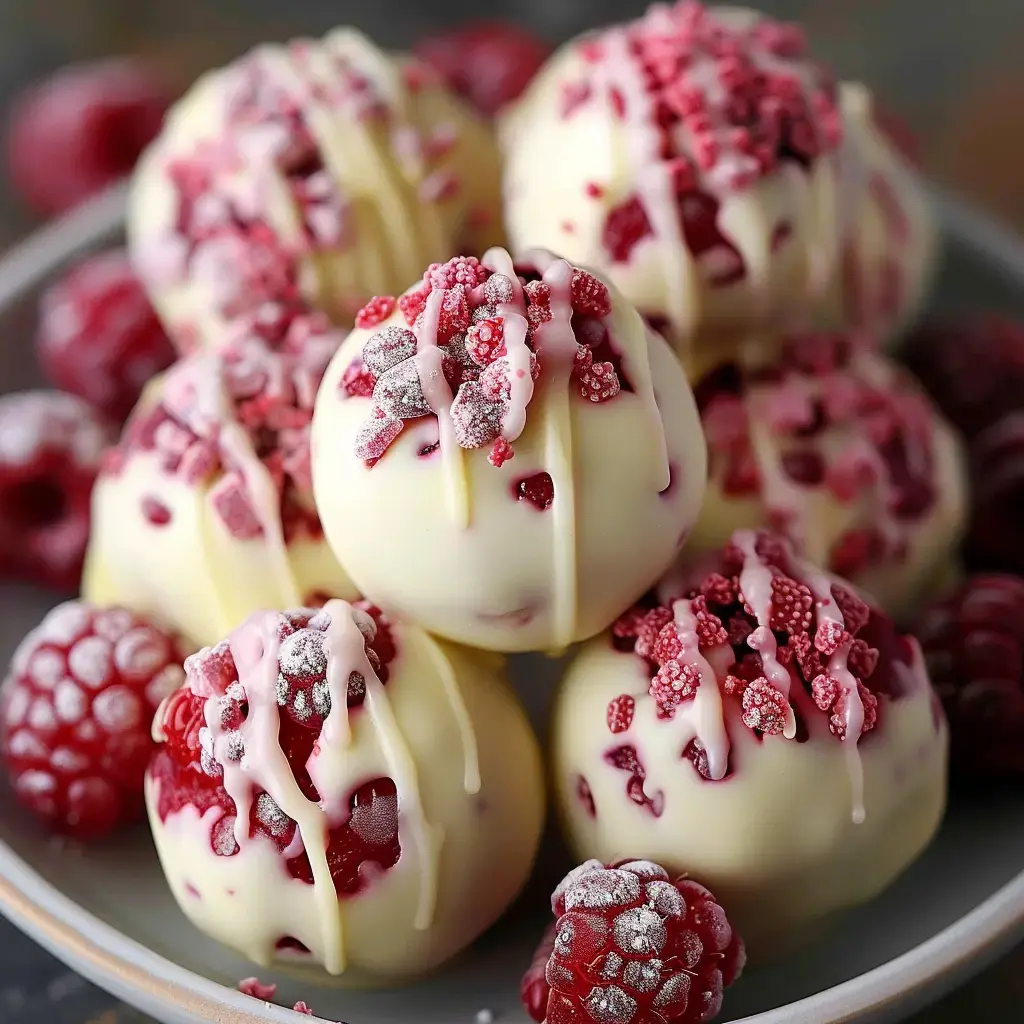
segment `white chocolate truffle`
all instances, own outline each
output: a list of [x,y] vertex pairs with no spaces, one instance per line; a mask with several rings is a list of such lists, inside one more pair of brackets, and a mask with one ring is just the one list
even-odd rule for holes
[[874,898],[925,848],[941,822],[946,796],[947,728],[914,639],[900,636],[889,619],[864,603],[851,588],[794,558],[778,537],[745,531],[695,576],[664,582],[652,606],[632,610],[609,632],[588,642],[570,666],[556,698],[552,736],[555,788],[566,835],[580,859],[650,858],[671,872],[688,872],[712,888],[755,957],[799,940],[832,914]]
[[298,606],[332,596],[355,598],[358,593],[327,547],[313,503],[310,474],[309,435],[315,392],[342,336],[315,316],[297,319],[290,335],[296,349],[270,351],[256,335],[239,330],[224,350],[196,352],[150,383],[117,448],[111,451],[93,492],[91,537],[83,583],[84,598],[99,605],[118,604],[150,616],[200,645],[215,642],[257,608]]
[[186,661],[187,682],[158,712],[154,732],[161,746],[147,776],[147,805],[161,863],[177,902],[198,928],[258,963],[318,964],[345,982],[390,984],[431,970],[462,950],[498,917],[529,876],[545,816],[540,752],[522,710],[503,681],[500,659],[439,642],[414,626],[387,624],[376,610],[333,600],[319,611],[257,612],[220,644]]
[[170,113],[163,132],[143,157],[135,174],[127,221],[132,260],[158,312],[182,348],[220,343],[226,321],[249,311],[273,318],[276,307],[305,302],[328,313],[339,325],[350,326],[358,308],[374,294],[396,292],[431,261],[443,260],[463,249],[478,251],[500,241],[498,156],[489,129],[467,106],[446,91],[433,71],[413,59],[386,55],[356,31],[339,28],[318,42],[303,40],[283,46],[262,46],[227,67],[207,73]]
[[332,362],[317,400],[313,426],[313,475],[316,500],[328,541],[361,592],[381,606],[441,636],[483,648],[508,651],[559,650],[604,628],[670,565],[695,520],[705,486],[706,456],[692,393],[666,342],[647,329],[634,308],[597,278],[546,252],[534,252],[515,265],[504,250],[494,249],[481,262],[466,257],[428,271],[422,284],[388,307],[376,330],[354,330]]
[[709,450],[709,489],[688,548],[692,552],[718,549],[735,529],[766,525],[785,534],[808,559],[854,582],[899,622],[905,622],[931,590],[952,576],[958,544],[966,522],[967,484],[962,443],[910,375],[887,358],[866,348],[856,335],[815,334],[787,337],[777,361],[758,370],[741,371],[734,365],[723,365],[695,386]]
[[[845,257],[872,280],[878,265],[892,258],[864,173],[894,185],[897,158],[863,114],[863,89],[841,86],[809,56],[800,29],[743,8],[681,3],[654,6],[643,18],[581,37],[558,51],[501,123],[500,142],[505,156],[504,205],[511,245],[542,245],[601,271],[673,342],[698,375],[725,349],[771,322],[812,324],[822,308],[842,307],[840,278]],[[914,253],[923,260],[922,242]]]

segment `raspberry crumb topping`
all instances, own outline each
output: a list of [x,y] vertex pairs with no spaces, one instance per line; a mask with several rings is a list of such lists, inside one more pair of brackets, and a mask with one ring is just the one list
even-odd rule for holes
[[924,611],[917,631],[934,686],[949,719],[952,763],[960,774],[978,777],[1024,777],[1024,579],[1010,574],[974,575],[957,591]]
[[62,390],[82,397],[117,422],[124,422],[149,379],[172,363],[175,352],[131,267],[125,250],[119,249],[91,256],[76,265],[65,277],[46,292],[40,301],[40,322],[35,344],[40,362],[49,378]]
[[95,839],[142,816],[144,771],[153,748],[149,727],[156,708],[185,679],[182,664],[185,653],[178,640],[132,612],[121,608],[96,608],[74,600],[58,606],[20,643],[0,695],[0,746],[13,789],[19,800],[55,830],[82,839]]
[[[397,652],[394,637],[380,610],[368,605],[332,601],[324,608],[257,614],[225,641],[186,660],[186,683],[165,703],[157,724],[164,738],[149,770],[159,785],[157,812],[162,821],[190,804],[204,813],[215,807],[222,812],[210,829],[210,847],[217,856],[234,856],[243,844],[257,839],[274,843],[290,876],[313,885],[314,874],[295,820],[277,802],[296,783],[304,799],[321,807],[330,822],[326,859],[339,896],[354,896],[373,881],[372,865],[384,872],[396,864],[401,853],[398,829],[398,792],[391,778],[374,778],[335,792],[319,791],[313,780],[322,745],[338,742],[327,724],[360,712],[370,686],[386,686]],[[248,651],[253,634],[262,638],[266,656],[277,660],[273,695],[253,690],[267,685],[268,672],[240,672],[235,656],[236,643]],[[275,775],[279,755],[265,746],[273,743],[284,755],[292,776],[282,780]],[[344,711],[337,712],[335,686],[344,679]],[[238,804],[248,807],[248,825],[238,825]],[[260,716],[271,715],[275,721],[272,729]],[[295,943],[282,935],[279,947]]]
[[[907,639],[898,635],[892,621],[861,599],[850,587],[808,567],[793,555],[785,539],[765,532],[740,531],[719,554],[705,578],[682,585],[681,595],[665,604],[655,598],[626,612],[612,627],[612,643],[617,650],[634,653],[645,660],[651,682],[647,693],[619,695],[608,704],[607,723],[611,735],[628,734],[639,703],[652,698],[659,718],[668,722],[688,712],[701,687],[719,687],[724,702],[735,704],[743,724],[758,736],[796,736],[796,721],[824,713],[831,733],[841,741],[854,741],[876,726],[885,700],[900,698],[905,692],[905,669],[913,663],[913,648]],[[727,750],[712,764],[708,758],[717,753],[697,734],[693,765],[708,779],[724,778]],[[639,761],[630,769],[644,781]],[[621,747],[612,752],[621,761]]]
[[[714,370],[694,388],[708,443],[710,474],[727,498],[761,499],[770,522],[800,549],[813,525],[808,519],[814,492],[825,492],[835,501],[864,511],[833,544],[828,569],[853,580],[870,567],[905,559],[915,527],[936,508],[941,486],[935,454],[936,412],[910,376],[865,349],[852,336],[823,334],[788,338],[777,363],[766,368],[743,370],[731,364]],[[755,434],[771,438],[770,459],[764,445],[755,446]]]
[[[163,471],[191,485],[209,488],[211,504],[234,538],[253,539],[280,531],[287,542],[298,536],[320,537],[321,527],[313,504],[310,462],[310,428],[317,389],[341,337],[320,315],[310,314],[292,322],[288,343],[273,351],[249,323],[216,352],[201,352],[177,363],[165,376],[157,404],[139,409],[129,422],[119,446],[108,455],[106,471],[116,475],[136,452],[156,454]],[[150,498],[144,499],[143,516],[154,523]],[[276,499],[268,508],[266,480]]]
[[[514,443],[524,428],[536,381],[544,374],[556,385],[562,383],[595,404],[611,400],[621,391],[631,391],[606,323],[612,311],[608,287],[592,275],[546,254],[536,257],[544,266],[515,266],[504,250],[492,250],[482,262],[471,256],[429,266],[420,285],[397,300],[405,326],[392,317],[367,339],[359,356],[345,369],[340,388],[346,397],[372,397],[372,409],[357,438],[355,454],[371,465],[378,461],[409,420],[432,414],[449,427],[451,440],[462,449],[490,448],[489,461],[497,468],[514,456]],[[370,306],[394,310],[394,299],[378,297]],[[446,431],[442,431],[441,448],[446,444]]]
[[[639,20],[593,34],[579,44],[584,66],[579,79],[564,84],[561,115],[569,119],[590,103],[608,104],[612,118],[643,127],[657,139],[643,156],[645,174],[654,160],[667,178],[681,232],[694,255],[722,255],[723,268],[712,282],[723,287],[745,276],[743,259],[717,226],[718,206],[727,195],[745,190],[789,164],[805,169],[840,146],[843,130],[834,77],[810,58],[801,28],[748,11],[712,9],[691,0],[655,5]],[[635,244],[654,233],[655,216],[644,190],[639,190],[608,211],[603,244],[613,262],[627,261]],[[595,195],[591,182],[586,195]]]
[[12,392],[0,398],[0,575],[39,583],[63,590],[77,590],[89,534],[91,494],[105,448],[116,437],[112,429],[80,398],[54,391]]
[[573,869],[551,895],[556,923],[548,929],[521,984],[521,999],[528,1013],[539,1024],[671,1024],[702,1024],[713,1019],[721,1009],[724,989],[740,976],[746,959],[742,939],[734,933],[725,912],[708,889],[684,876],[673,881],[663,867],[645,860],[625,860],[606,866],[593,859]]

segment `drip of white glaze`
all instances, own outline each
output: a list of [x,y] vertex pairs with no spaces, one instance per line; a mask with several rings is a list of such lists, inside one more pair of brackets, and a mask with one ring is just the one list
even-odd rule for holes
[[663,277],[667,317],[682,341],[690,341],[700,317],[700,282],[697,268],[683,236],[670,166],[661,158],[661,141],[657,130],[653,103],[642,77],[642,70],[631,51],[626,29],[616,27],[607,31],[602,38],[606,56],[595,71],[607,95],[616,89],[624,101],[623,125],[628,176],[635,181],[637,193],[656,241],[660,243],[658,257]]
[[280,493],[269,472],[258,456],[248,433],[235,417],[235,411],[224,384],[224,364],[218,356],[206,356],[194,365],[195,372],[191,376],[194,388],[195,409],[204,437],[215,437],[232,468],[238,471],[245,486],[253,513],[262,530],[262,539],[270,555],[270,561],[279,585],[279,599],[282,607],[300,606],[303,600],[294,574],[282,523]]
[[[852,819],[855,824],[863,824],[866,814],[864,804],[864,773],[858,746],[865,722],[865,711],[856,680],[847,665],[852,640],[841,644],[830,657],[827,666],[828,673],[844,690],[844,717],[845,735],[843,740],[851,786]],[[844,629],[844,618],[832,595],[831,582],[825,574],[803,564],[800,571],[816,600],[816,618],[818,626],[831,624]]]
[[438,419],[441,457],[445,480],[446,494],[450,512],[459,527],[468,528],[471,518],[468,483],[462,450],[457,441],[450,412],[453,396],[442,369],[443,356],[438,345],[437,337],[440,313],[444,297],[443,289],[434,289],[428,297],[421,324],[416,326],[417,350],[414,358],[422,391],[427,404]]
[[[507,406],[502,418],[501,435],[506,441],[513,442],[520,436],[526,425],[527,408],[533,396],[534,388],[530,365],[530,351],[526,343],[528,323],[522,314],[509,311],[503,311],[503,333],[510,388]],[[502,303],[502,310],[509,305]]]
[[[747,639],[747,644],[760,655],[765,676],[789,701],[792,681],[789,671],[777,659],[778,644],[771,627],[772,599],[772,583],[773,575],[770,568],[763,563],[756,551],[756,532],[748,530],[736,532],[733,539],[745,558],[740,575],[740,587],[747,603],[754,613],[758,626]],[[793,739],[796,734],[796,721],[792,706],[788,703],[783,735],[787,739]]]

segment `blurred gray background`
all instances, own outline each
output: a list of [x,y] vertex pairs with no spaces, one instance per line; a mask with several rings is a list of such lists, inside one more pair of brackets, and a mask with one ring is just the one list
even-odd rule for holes
[[[1024,59],[1024,0],[756,0],[754,6],[804,23],[818,52],[845,76],[861,78],[872,85],[881,104],[908,122],[921,141],[925,167],[934,177],[966,193],[1024,232]],[[126,53],[144,54],[159,62],[182,87],[208,66],[227,60],[258,41],[318,34],[338,23],[352,23],[391,47],[404,47],[423,34],[469,17],[511,18],[528,25],[555,43],[595,23],[631,17],[646,6],[645,0],[496,0],[486,5],[470,0],[111,0],[0,0],[0,104],[4,109],[15,90],[64,63]],[[76,978],[0,920],[0,1024],[142,1024],[142,1018]],[[940,1006],[914,1019],[913,1024],[1010,1024],[1024,1020],[1024,951],[1020,951]],[[0,248],[25,232],[32,224],[0,184]]]

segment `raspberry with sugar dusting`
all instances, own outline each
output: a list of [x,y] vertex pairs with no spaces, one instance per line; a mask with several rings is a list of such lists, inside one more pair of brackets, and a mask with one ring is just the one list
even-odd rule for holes
[[149,725],[158,706],[185,679],[182,664],[185,654],[180,641],[133,612],[120,608],[97,608],[76,600],[55,607],[18,647],[0,695],[3,759],[16,797],[55,831],[81,839],[97,839],[143,815],[143,774],[153,748]]
[[36,582],[62,590],[77,590],[90,529],[91,495],[106,446],[114,440],[113,430],[80,398],[54,391],[13,392],[0,398],[0,575]]
[[57,386],[88,401],[115,422],[124,422],[148,380],[173,362],[176,353],[129,264],[125,250],[115,250],[87,257],[41,297],[40,321],[35,348],[45,372]]
[[924,611],[916,628],[934,684],[950,722],[953,765],[961,774],[979,779],[1024,776],[1024,581],[1017,575],[992,573],[972,576],[954,593],[940,600]]
[[710,890],[684,876],[673,881],[660,865],[645,860],[623,860],[607,865],[592,859],[573,869],[552,893],[552,908],[557,920],[546,936],[521,986],[524,1005],[537,1024],[655,1024],[699,1024],[712,1020],[721,1010],[724,989],[740,977],[745,961],[744,945]]

